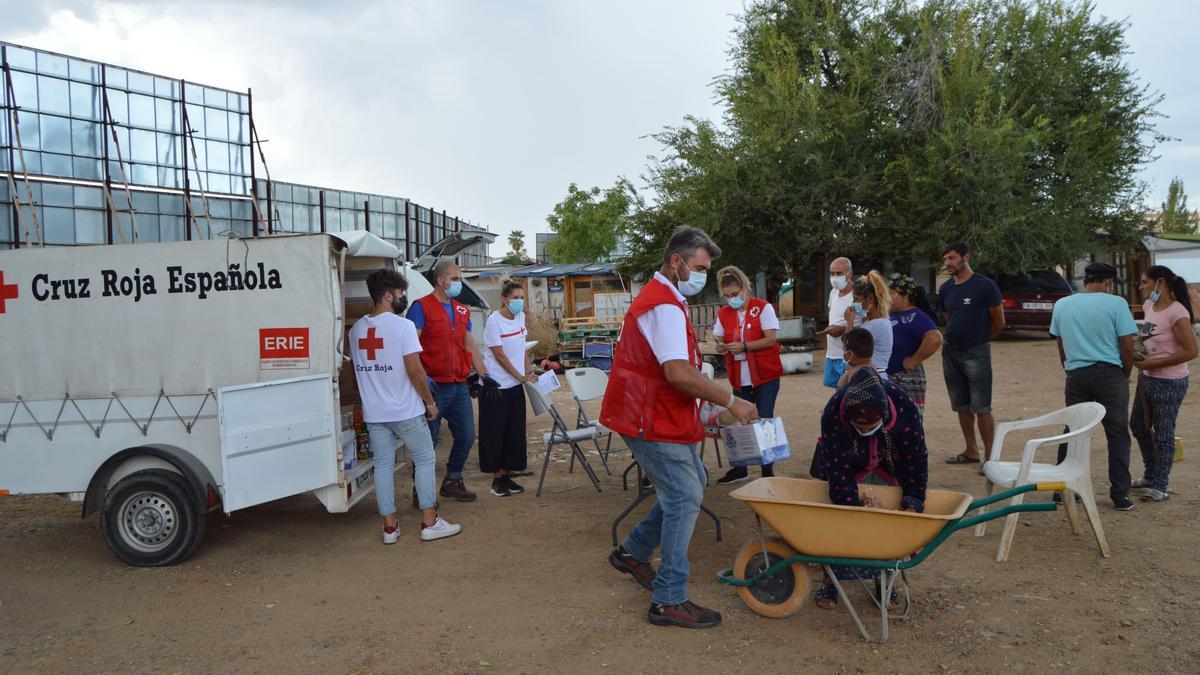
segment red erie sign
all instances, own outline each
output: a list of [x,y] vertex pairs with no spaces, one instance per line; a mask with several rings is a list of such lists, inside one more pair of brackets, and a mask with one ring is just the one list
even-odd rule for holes
[[259,332],[260,359],[307,359],[309,355],[309,327],[300,328],[261,328]]

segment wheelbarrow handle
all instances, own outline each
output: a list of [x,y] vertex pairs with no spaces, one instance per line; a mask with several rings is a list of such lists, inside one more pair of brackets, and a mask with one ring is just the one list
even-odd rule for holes
[[1017,495],[1033,491],[1056,491],[1060,492],[1066,490],[1066,483],[1061,481],[1053,481],[1028,484],[1012,488],[1005,491],[975,500],[968,507],[967,512],[999,502],[1007,500]]

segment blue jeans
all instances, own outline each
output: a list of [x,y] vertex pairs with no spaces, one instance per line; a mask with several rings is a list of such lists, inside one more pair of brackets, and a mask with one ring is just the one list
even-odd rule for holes
[[427,424],[435,447],[438,441],[442,418],[447,421],[453,440],[446,468],[446,477],[449,481],[462,479],[462,473],[475,439],[474,413],[467,383],[431,383],[431,391],[440,416]]
[[952,408],[956,412],[968,411],[975,414],[991,413],[992,371],[990,343],[986,343],[958,351],[946,344],[942,349],[944,377]]
[[843,359],[835,359],[827,357],[824,360],[823,385],[830,388],[837,388],[838,382],[847,369],[847,362]]
[[374,459],[374,483],[379,514],[385,517],[396,513],[394,474],[397,438],[403,442],[413,463],[417,496],[421,508],[433,508],[436,504],[436,455],[424,416],[419,416],[403,421],[380,423],[367,423],[370,446]]
[[[755,404],[758,416],[762,418],[771,418],[775,416],[774,411],[776,401],[780,388],[780,380],[776,379],[762,384],[755,387],[747,386],[733,392],[737,397]],[[750,466],[750,464],[731,461],[730,465],[735,466]],[[774,464],[764,464],[763,469],[770,469]]]
[[655,549],[661,547],[662,561],[653,583],[652,602],[665,605],[679,604],[687,600],[686,584],[690,573],[688,550],[707,481],[707,473],[696,452],[696,445],[655,442],[623,436],[645,473],[652,479],[657,501],[642,521],[637,524],[623,543],[624,548],[637,560],[650,561]]

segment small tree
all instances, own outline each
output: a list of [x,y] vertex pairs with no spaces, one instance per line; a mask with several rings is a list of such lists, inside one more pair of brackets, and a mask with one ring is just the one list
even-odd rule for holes
[[574,183],[569,185],[567,197],[555,206],[547,221],[550,227],[559,237],[547,244],[548,252],[555,260],[586,262],[608,259],[616,249],[619,239],[628,229],[632,212],[640,202],[635,190],[628,180],[621,178],[613,186],[602,191],[598,186],[583,191]]
[[1194,213],[1187,210],[1187,200],[1182,179],[1177,177],[1170,182],[1167,201],[1162,204],[1162,212],[1160,225],[1163,232],[1172,233],[1194,233],[1196,229],[1195,217],[1200,216],[1200,212]]

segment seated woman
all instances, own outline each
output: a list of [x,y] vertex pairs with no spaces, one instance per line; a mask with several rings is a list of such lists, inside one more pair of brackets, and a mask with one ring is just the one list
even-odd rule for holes
[[[855,373],[850,382],[831,397],[822,414],[818,456],[814,462],[819,478],[828,481],[830,501],[835,504],[851,506],[873,506],[862,502],[857,488],[861,484],[900,486],[903,493],[901,508],[906,511],[923,512],[928,474],[927,451],[920,409],[898,385],[880,378],[873,369],[865,368]],[[836,588],[828,577],[817,593],[817,605],[826,609],[836,608],[838,603]],[[877,573],[851,568],[833,567],[839,580],[877,578]],[[897,604],[897,595],[893,590],[892,603]]]

